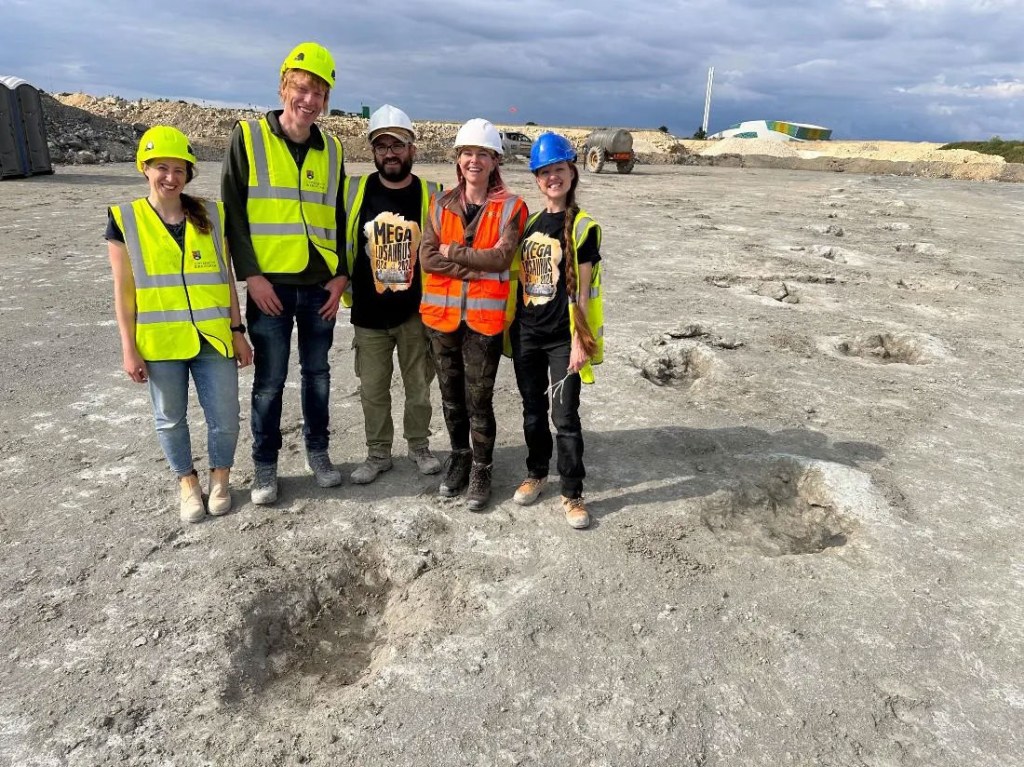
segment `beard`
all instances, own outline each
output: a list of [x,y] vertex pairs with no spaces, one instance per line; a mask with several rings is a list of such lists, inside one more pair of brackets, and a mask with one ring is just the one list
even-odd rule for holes
[[386,169],[384,162],[376,159],[374,160],[376,168],[383,178],[393,183],[404,181],[411,173],[413,165],[411,157],[403,160],[398,160],[399,164],[396,169],[393,165],[390,169]]

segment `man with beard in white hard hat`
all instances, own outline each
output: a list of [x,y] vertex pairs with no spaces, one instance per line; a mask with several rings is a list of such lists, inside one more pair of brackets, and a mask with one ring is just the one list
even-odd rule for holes
[[385,104],[370,117],[368,134],[377,173],[345,178],[343,196],[348,230],[346,256],[342,270],[351,278],[341,301],[350,308],[354,329],[355,371],[360,380],[360,393],[365,425],[367,457],[350,475],[355,484],[367,484],[392,467],[394,428],[391,413],[391,387],[396,349],[405,392],[403,428],[409,456],[422,474],[438,473],[441,464],[429,449],[431,409],[429,388],[434,374],[426,333],[419,312],[422,288],[418,254],[430,198],[440,190],[440,184],[425,181],[411,172],[415,158],[415,130],[406,112]]

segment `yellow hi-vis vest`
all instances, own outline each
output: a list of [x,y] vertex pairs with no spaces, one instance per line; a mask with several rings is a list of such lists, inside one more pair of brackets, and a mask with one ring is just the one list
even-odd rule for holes
[[259,267],[263,273],[300,273],[308,266],[310,242],[321,253],[331,273],[335,273],[338,267],[336,210],[343,160],[343,147],[336,137],[323,131],[325,150],[308,149],[302,167],[298,168],[285,140],[275,135],[265,118],[240,122],[249,168],[247,211],[250,234]]
[[124,236],[136,289],[136,348],[143,359],[149,361],[190,359],[200,352],[200,335],[225,357],[234,357],[230,319],[230,281],[224,245],[224,211],[221,203],[206,201],[206,207],[212,226],[211,233],[201,234],[188,222],[185,227],[185,251],[181,250],[147,199],[141,198],[128,205],[114,206],[111,211]]
[[[593,365],[603,363],[604,351],[604,332],[601,261],[593,265],[586,313],[587,323],[597,342],[597,349],[594,355],[579,372],[583,383],[594,383]],[[592,230],[597,239],[596,244],[600,248],[602,233],[600,225],[585,211],[579,210],[573,222],[574,262],[576,272],[579,276],[578,250]],[[506,327],[510,326],[517,308],[518,288],[518,278],[521,265],[521,247],[515,255],[510,271],[511,275],[511,288],[506,310]],[[569,296],[569,309],[570,333],[575,333],[575,317],[572,308],[573,297]],[[512,353],[509,333],[507,328],[504,338],[504,354],[509,357]],[[527,220],[526,231],[541,214],[536,212]],[[579,285],[578,290],[586,289],[586,286]]]
[[[345,178],[343,185],[343,195],[346,217],[347,236],[346,241],[346,260],[349,278],[349,282],[341,298],[342,304],[349,309],[352,305],[352,277],[358,243],[360,215],[365,193],[365,189],[369,176],[350,176]],[[430,198],[444,189],[441,184],[420,178],[421,192],[421,214],[419,224],[422,233],[427,223]],[[425,279],[425,274],[421,268],[421,280]]]

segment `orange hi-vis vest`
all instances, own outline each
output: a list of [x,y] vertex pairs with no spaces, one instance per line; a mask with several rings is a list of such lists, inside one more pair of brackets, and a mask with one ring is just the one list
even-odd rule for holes
[[[502,272],[482,273],[479,278],[463,280],[429,272],[425,276],[420,312],[424,323],[435,330],[448,333],[456,330],[462,321],[478,333],[491,336],[503,333],[506,322],[506,306],[510,290],[510,273],[506,270]],[[498,242],[505,227],[513,216],[519,217],[520,237],[525,224],[526,204],[520,197],[511,195],[501,202],[489,202],[480,213],[480,220],[473,239],[473,248],[484,249],[494,247]],[[440,203],[437,195],[431,198],[430,220],[439,236],[440,243],[465,245],[465,231],[460,215]]]

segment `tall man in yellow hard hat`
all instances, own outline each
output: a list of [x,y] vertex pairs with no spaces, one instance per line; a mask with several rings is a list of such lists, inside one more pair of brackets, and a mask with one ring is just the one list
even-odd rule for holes
[[339,269],[339,254],[345,251],[344,206],[336,204],[344,179],[344,162],[341,142],[315,125],[319,116],[327,111],[329,95],[335,81],[335,62],[326,48],[312,41],[295,46],[281,65],[279,91],[283,107],[259,119],[239,121],[233,131],[222,174],[222,196],[226,213],[226,234],[238,278],[247,281],[246,319],[255,357],[251,420],[255,471],[251,491],[253,504],[275,503],[278,494],[277,465],[282,442],[281,421],[283,391],[287,377],[292,330],[297,325],[304,437],[308,467],[321,487],[337,486],[343,479],[328,455],[330,368],[328,360],[340,298],[348,279]]
[[421,179],[412,172],[415,156],[415,130],[407,113],[387,103],[370,115],[368,136],[377,173],[345,180],[343,196],[348,228],[345,271],[350,277],[350,290],[342,298],[350,306],[368,456],[350,475],[355,484],[367,484],[392,467],[393,422],[390,392],[396,351],[405,391],[403,430],[410,456],[422,474],[436,474],[442,466],[429,449],[431,409],[429,386],[434,376],[427,335],[418,310],[422,294],[419,247],[426,221],[430,197],[440,191],[441,185]]

